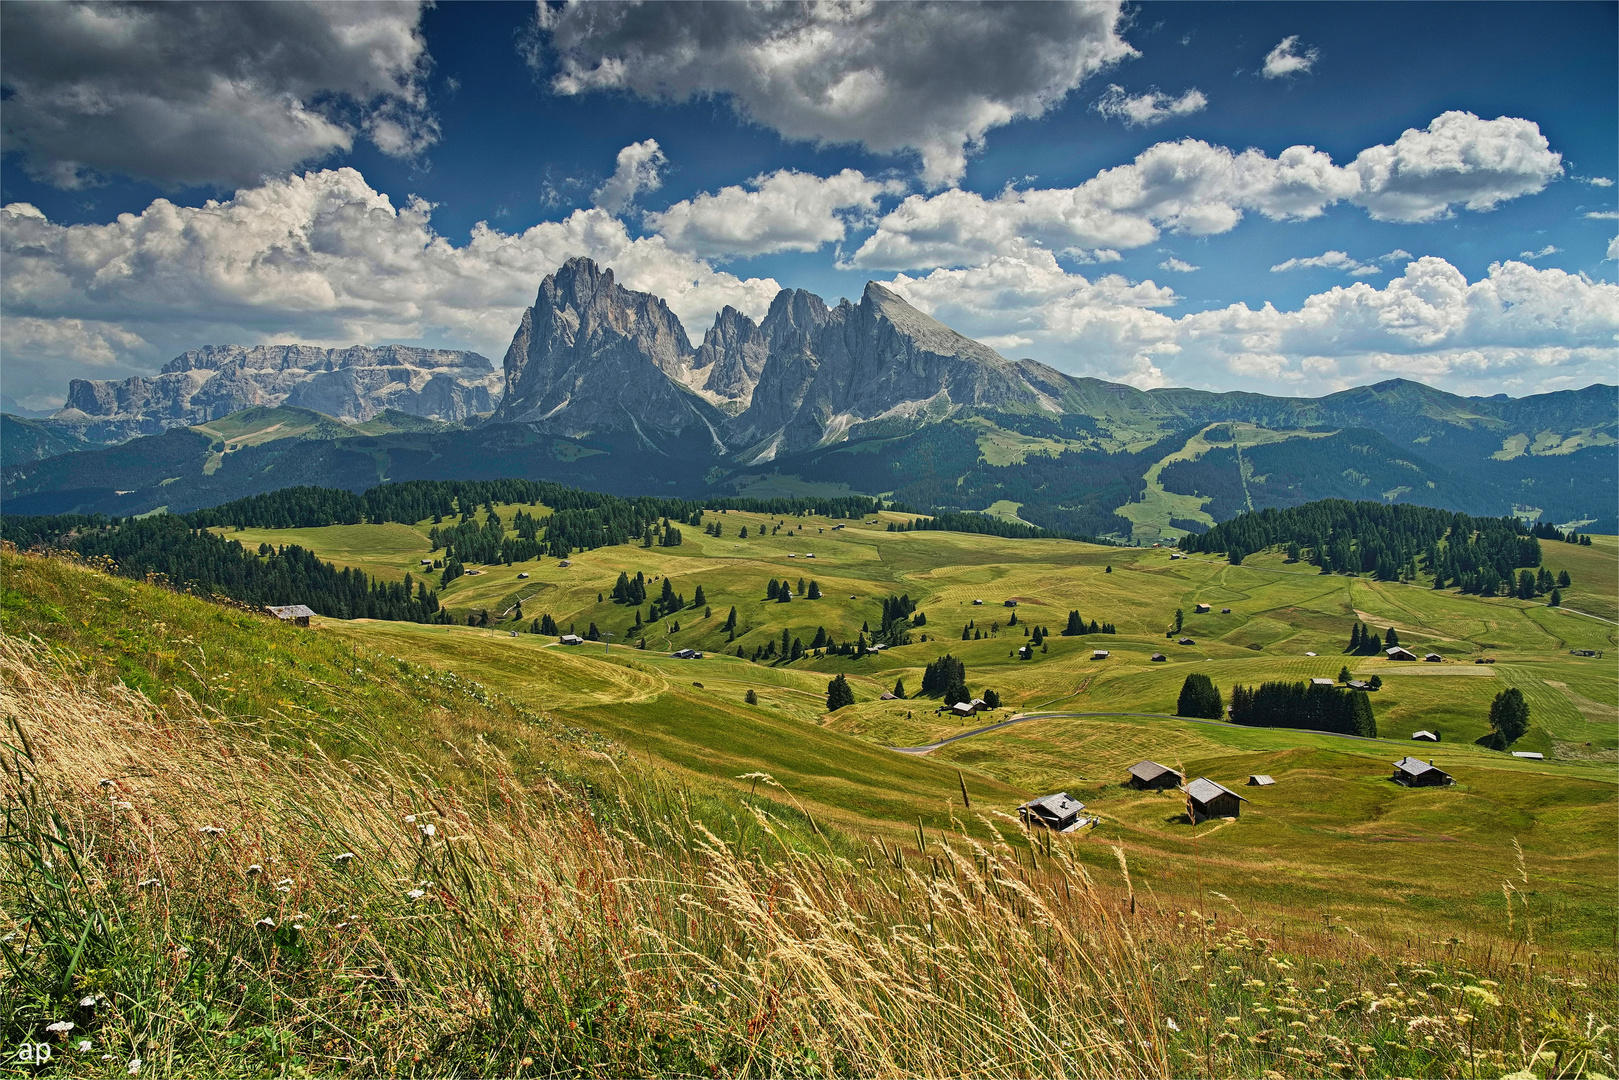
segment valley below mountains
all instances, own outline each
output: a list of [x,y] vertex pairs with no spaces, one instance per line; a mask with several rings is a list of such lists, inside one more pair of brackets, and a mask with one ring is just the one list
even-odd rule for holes
[[0,492],[9,513],[180,511],[304,482],[361,490],[387,480],[531,477],[621,494],[774,495],[845,492],[879,494],[916,507],[987,512],[1042,527],[1136,542],[1172,539],[1248,510],[1333,497],[1419,503],[1483,515],[1511,514],[1599,531],[1615,529],[1619,389],[1605,384],[1523,398],[1458,396],[1399,379],[1311,399],[1130,386],[1068,375],[1030,359],[1013,360],[945,326],[877,283],[834,306],[803,290],[782,290],[760,322],[727,307],[695,346],[663,299],[617,285],[612,270],[575,258],[544,279],[498,370],[479,354],[389,346],[328,350],[294,346],[215,346],[178,356],[154,379],[72,383],[67,409],[46,420],[3,417]]

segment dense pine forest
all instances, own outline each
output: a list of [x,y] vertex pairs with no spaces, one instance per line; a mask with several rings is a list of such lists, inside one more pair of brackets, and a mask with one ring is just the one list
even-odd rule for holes
[[1435,588],[1455,587],[1464,592],[1492,595],[1518,591],[1518,570],[1541,566],[1540,538],[1578,542],[1578,537],[1543,525],[1532,530],[1515,518],[1473,518],[1468,515],[1414,505],[1326,500],[1297,507],[1246,513],[1179,542],[1183,551],[1224,552],[1237,565],[1248,555],[1272,547],[1286,547],[1290,560],[1307,561],[1325,572],[1368,573],[1381,580],[1411,580],[1421,573],[1432,575]]
[[338,569],[297,545],[274,547],[265,543],[251,551],[236,541],[192,526],[183,517],[163,514],[119,521],[71,515],[54,518],[0,518],[0,536],[20,546],[48,546],[72,551],[84,557],[110,560],[119,575],[139,580],[155,577],[204,595],[220,594],[253,606],[305,604],[319,614],[343,619],[364,618],[418,622],[448,622],[449,616],[427,584],[406,574],[402,582],[382,582],[352,568]]

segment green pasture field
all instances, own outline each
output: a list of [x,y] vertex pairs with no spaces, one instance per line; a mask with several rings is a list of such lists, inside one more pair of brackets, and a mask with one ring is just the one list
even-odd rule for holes
[[[1214,889],[1236,902],[1341,917],[1354,926],[1441,936],[1504,925],[1503,874],[1511,877],[1546,943],[1584,949],[1615,941],[1615,765],[1619,763],[1619,695],[1614,538],[1597,537],[1591,548],[1545,542],[1546,567],[1573,575],[1562,612],[1529,602],[1319,573],[1271,551],[1234,565],[1203,555],[1172,560],[1169,550],[885,529],[908,515],[882,513],[874,524],[734,513],[704,515],[723,526],[718,539],[685,525],[680,548],[618,546],[485,570],[449,584],[440,597],[456,615],[489,609],[490,629],[324,620],[317,631],[374,653],[460,673],[563,723],[589,729],[694,775],[737,786],[748,772],[769,772],[820,819],[876,830],[944,821],[959,767],[979,808],[1010,814],[1020,800],[1065,788],[1094,808],[1102,824],[1073,843],[1083,858],[1107,861],[1118,844],[1143,882],[1164,893]],[[1227,696],[1232,685],[1337,676],[1346,665],[1356,678],[1382,677],[1373,701],[1380,741],[1144,717],[1077,717],[1035,721],[914,756],[892,752],[1030,711],[1171,713],[1187,673],[1205,672]],[[414,568],[427,547],[425,524],[232,533],[246,542],[293,542],[388,578]],[[1255,772],[1276,776],[1234,823],[1185,824],[1179,795],[1138,794],[1118,787],[1124,768],[1146,757],[1236,786]],[[927,618],[908,644],[874,655],[754,663],[735,657],[788,634],[808,646],[818,626],[840,641],[878,627],[883,596],[907,593]],[[1003,709],[964,721],[937,713],[937,700],[878,700],[899,679],[915,694],[927,661],[948,652],[965,662],[972,691],[997,690]],[[656,597],[666,576],[689,603],[701,584],[709,611],[689,607],[631,635],[637,611],[605,599],[619,573],[642,572]],[[1513,685],[1531,702],[1531,730],[1513,749],[1543,752],[1546,762],[1520,761],[1478,746],[1493,696]],[[1355,619],[1445,661],[1403,664],[1343,653]],[[1410,792],[1389,782],[1390,762],[1409,751],[1433,758],[1459,778],[1456,788]],[[614,642],[567,648],[525,631],[544,612],[582,634],[592,622]],[[818,581],[822,600],[766,601],[769,580]],[[847,674],[857,703],[829,716],[823,711],[827,679]],[[1061,638],[1070,609],[1119,632]],[[1052,635],[1030,661],[1012,656],[1034,624]],[[706,652],[703,661],[672,660],[666,653],[685,646]],[[1419,727],[1441,733],[1439,745],[1408,741]],[[739,615],[735,641],[722,628],[732,605]],[[499,617],[521,599],[524,619]],[[1184,613],[1182,633],[1170,634],[1177,607]],[[960,640],[969,621],[982,638]]]

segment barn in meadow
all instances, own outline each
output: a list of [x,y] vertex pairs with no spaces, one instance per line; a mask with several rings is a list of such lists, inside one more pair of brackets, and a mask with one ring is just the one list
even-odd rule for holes
[[1240,804],[1249,800],[1205,777],[1200,777],[1185,785],[1187,814],[1193,824],[1215,817],[1232,818],[1240,816]]

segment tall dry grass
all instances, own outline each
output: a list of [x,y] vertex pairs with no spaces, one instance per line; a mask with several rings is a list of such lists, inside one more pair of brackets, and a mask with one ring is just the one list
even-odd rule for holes
[[0,714],[8,718],[0,888],[5,973],[2,1039],[52,1041],[54,1064],[78,1075],[445,1074],[998,1076],[1339,1075],[1495,1075],[1522,1066],[1563,1075],[1614,1068],[1614,1034],[1590,1006],[1602,989],[1524,969],[1504,980],[1383,960],[1279,955],[1254,928],[1228,929],[1196,912],[1159,910],[1093,878],[1047,837],[1031,841],[1008,819],[1000,843],[919,833],[911,849],[876,842],[855,857],[744,802],[733,837],[701,824],[688,791],[650,770],[621,775],[615,798],[601,801],[548,781],[524,785],[492,750],[474,758],[481,782],[452,789],[385,748],[338,763],[311,745],[294,752],[185,699],[163,711],[121,685],[89,682],[38,645],[0,638]]

